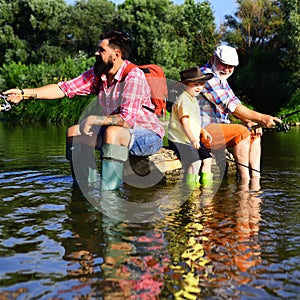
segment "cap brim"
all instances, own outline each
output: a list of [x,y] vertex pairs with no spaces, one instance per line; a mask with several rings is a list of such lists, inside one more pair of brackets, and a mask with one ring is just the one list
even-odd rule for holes
[[225,64],[226,65],[235,67],[238,66],[239,63],[237,62],[233,63],[232,61],[229,62],[221,59],[218,57],[221,63]]

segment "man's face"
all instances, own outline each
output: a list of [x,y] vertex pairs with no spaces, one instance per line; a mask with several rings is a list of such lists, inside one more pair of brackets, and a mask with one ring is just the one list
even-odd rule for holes
[[101,74],[105,74],[107,75],[109,71],[113,68],[114,64],[115,56],[115,50],[109,47],[108,45],[109,41],[105,39],[105,40],[100,41],[98,48],[95,54],[96,56],[96,61],[94,65],[94,73],[99,76],[103,75]]
[[234,70],[234,66],[229,65],[222,63],[216,55],[215,55],[213,60],[212,69],[215,74],[222,80],[227,80],[232,74]]

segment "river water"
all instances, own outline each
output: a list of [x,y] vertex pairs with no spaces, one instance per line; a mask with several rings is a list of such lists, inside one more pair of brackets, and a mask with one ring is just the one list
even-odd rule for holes
[[[300,299],[300,198],[299,194],[300,178],[300,128],[293,128],[287,133],[271,131],[265,132],[263,138],[263,168],[260,188],[248,189],[233,176],[225,177],[216,193],[206,188],[190,194],[182,204],[180,185],[173,183],[161,183],[151,188],[124,187],[123,192],[129,201],[135,199],[144,205],[168,194],[172,204],[180,203],[159,218],[148,222],[125,222],[111,215],[104,214],[86,199],[79,189],[73,188],[68,164],[64,156],[66,127],[60,126],[11,126],[0,122],[0,197],[1,201],[0,224],[0,299]],[[118,211],[114,206],[110,209]]]

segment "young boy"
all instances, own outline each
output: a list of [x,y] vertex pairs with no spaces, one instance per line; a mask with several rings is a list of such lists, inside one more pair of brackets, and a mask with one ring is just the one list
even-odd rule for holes
[[[205,185],[212,180],[211,165],[211,161],[212,159],[210,154],[201,142],[201,138],[208,139],[211,141],[211,136],[205,131],[207,130],[201,128],[200,113],[199,105],[196,98],[202,90],[206,81],[212,78],[214,74],[203,74],[198,67],[193,67],[180,72],[181,93],[172,106],[172,111],[169,123],[169,132],[168,136],[169,142],[169,148],[173,150],[179,158],[182,164],[184,171],[184,177],[183,179],[190,188],[196,188],[200,186],[200,183]],[[201,169],[201,179],[199,175],[200,167]]]

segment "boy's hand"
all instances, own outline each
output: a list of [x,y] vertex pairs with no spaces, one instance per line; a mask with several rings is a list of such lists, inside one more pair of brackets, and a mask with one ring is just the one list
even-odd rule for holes
[[200,138],[206,140],[208,139],[210,143],[211,141],[212,143],[212,137],[205,129],[201,129]]
[[191,142],[192,147],[196,149],[200,149],[201,148],[200,143],[196,140],[192,141]]

